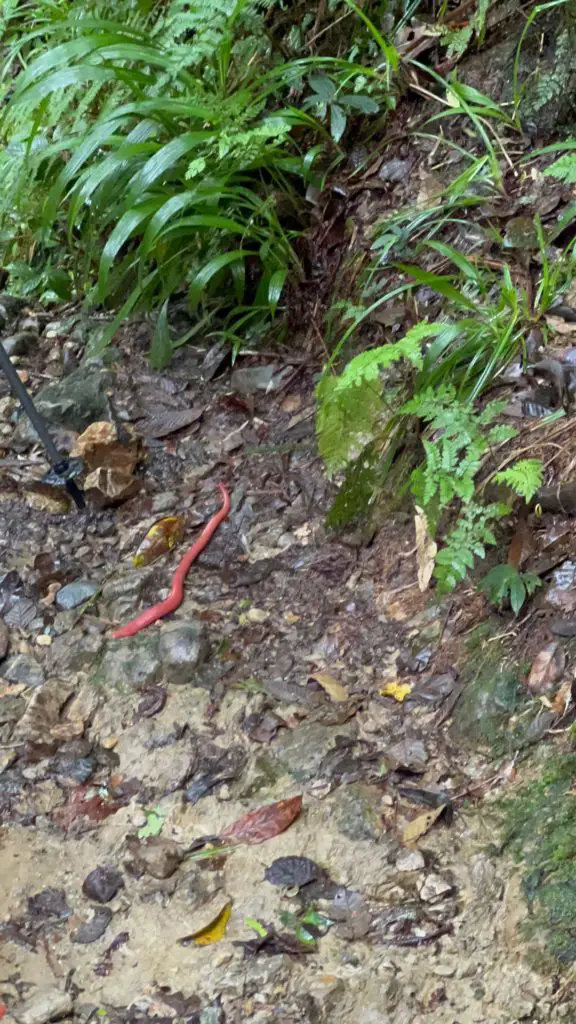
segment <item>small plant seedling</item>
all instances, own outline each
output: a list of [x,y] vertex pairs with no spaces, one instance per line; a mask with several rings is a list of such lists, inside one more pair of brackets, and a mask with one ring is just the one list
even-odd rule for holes
[[528,572],[524,574],[510,564],[502,564],[492,568],[480,583],[480,587],[486,594],[491,603],[501,606],[508,599],[513,611],[517,616],[524,605],[526,598],[532,595],[537,588],[542,582],[536,574]]

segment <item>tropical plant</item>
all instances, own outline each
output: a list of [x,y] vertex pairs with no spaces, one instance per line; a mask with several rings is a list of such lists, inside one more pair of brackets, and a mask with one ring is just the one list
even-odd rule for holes
[[[25,217],[35,245],[46,244],[65,227],[68,249],[75,255],[71,269],[77,291],[88,291],[91,301],[121,307],[116,323],[138,306],[162,303],[174,292],[187,289],[191,313],[200,305],[218,315],[222,327],[232,324],[234,337],[248,337],[262,319],[275,313],[288,275],[303,276],[294,242],[300,230],[305,185],[320,142],[331,146],[330,134],[316,116],[288,104],[290,89],[300,90],[304,81],[326,81],[339,103],[332,103],[333,136],[339,112],[373,113],[379,108],[376,100],[348,88],[353,80],[370,78],[375,94],[388,92],[385,72],[336,58],[282,59],[270,44],[264,25],[266,5],[257,0],[211,0],[193,8],[182,0],[172,0],[169,4],[119,23],[102,7],[89,17],[76,1],[68,4],[67,16],[44,21],[40,29],[43,44],[15,79],[0,128],[11,142],[15,182],[10,205],[19,211],[24,187],[32,182],[48,194],[39,218]],[[14,224],[3,225],[14,236]]]

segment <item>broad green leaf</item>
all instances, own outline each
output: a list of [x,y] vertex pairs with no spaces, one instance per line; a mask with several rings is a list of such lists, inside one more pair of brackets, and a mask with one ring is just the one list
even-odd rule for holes
[[111,266],[125,243],[138,228],[155,212],[157,204],[154,199],[130,210],[122,216],[107,241],[102,254],[99,267],[98,292],[101,300],[105,297],[108,278]]
[[346,128],[347,119],[343,110],[337,103],[332,103],[330,106],[330,129],[333,140],[338,143],[342,137]]
[[351,94],[347,95],[339,95],[338,102],[342,107],[355,109],[367,115],[378,113],[380,109],[379,105],[375,100],[368,96],[362,95]]
[[426,285],[438,293],[449,299],[459,306],[472,311],[477,311],[477,305],[460,291],[453,286],[451,276],[439,275],[423,270],[418,266],[398,264],[398,268],[403,272],[416,280],[418,283]]
[[168,300],[166,300],[163,305],[157,318],[153,337],[150,350],[150,362],[153,368],[159,371],[164,369],[170,364],[173,353],[173,347],[167,318],[168,304]]
[[329,103],[335,98],[336,92],[336,87],[331,79],[323,75],[312,75],[307,79],[310,85],[317,97],[324,103]]
[[243,261],[246,257],[250,256],[250,250],[232,250],[234,251],[220,254],[209,261],[196,275],[189,288],[189,302],[192,310],[196,308],[206,287],[215,275],[225,268],[237,261]]
[[436,251],[445,258],[449,260],[456,265],[461,272],[470,280],[477,284],[481,281],[481,275],[476,265],[461,253],[453,247],[445,243],[434,240],[426,240],[421,244]]
[[146,163],[130,181],[128,185],[129,190],[128,199],[138,198],[141,194],[145,192],[177,164],[192,149],[213,136],[213,131],[207,131],[188,132],[172,140],[160,148]]
[[268,304],[272,313],[275,314],[289,270],[285,269],[275,271],[271,276],[268,285]]

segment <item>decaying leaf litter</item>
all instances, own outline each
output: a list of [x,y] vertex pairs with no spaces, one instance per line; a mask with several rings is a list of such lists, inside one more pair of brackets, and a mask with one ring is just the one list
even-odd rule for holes
[[[320,366],[314,335],[302,338],[298,353],[244,354],[232,370],[220,350],[190,345],[163,376],[151,372],[142,354],[148,322],[125,324],[119,352],[74,371],[82,347],[73,338],[75,311],[21,310],[9,330],[34,317],[38,348],[17,361],[33,390],[54,381],[42,404],[64,449],[89,459],[91,511],[73,515],[64,494],[39,481],[47,469],[23,422],[14,427],[13,402],[3,398],[2,535],[6,571],[1,581],[2,629],[0,877],[8,881],[4,900],[2,1000],[20,1024],[68,1017],[167,1018],[230,1021],[364,1020],[376,1024],[569,1020],[574,1002],[567,957],[550,965],[535,936],[524,937],[523,873],[497,854],[498,797],[535,773],[530,757],[570,744],[576,568],[572,562],[571,319],[575,305],[567,288],[552,314],[519,322],[530,357],[502,373],[500,394],[520,426],[520,435],[486,458],[486,479],[519,457],[543,455],[546,476],[535,502],[505,528],[498,553],[545,582],[519,617],[493,611],[469,585],[440,601],[429,587],[433,543],[419,518],[393,511],[368,547],[352,533],[328,535],[323,522],[334,493],[322,470],[314,442],[314,376]],[[382,158],[369,159],[365,176],[339,174],[322,210],[317,252],[322,270],[311,313],[321,335],[323,306],[348,282],[346,257],[371,245],[365,228],[382,214],[411,204],[425,211],[442,188],[435,141],[391,139]],[[533,290],[534,216],[548,229],[571,197],[570,190],[518,168],[531,149],[525,137],[509,132],[505,195],[490,195],[470,224],[487,221],[503,238],[510,271]],[[126,640],[110,641],[111,630],[166,595],[178,556],[215,511],[216,484],[224,479],[232,496],[232,512],[191,570],[184,602],[174,618]],[[363,343],[374,344],[440,312],[451,292],[435,292],[436,276],[366,322]],[[447,274],[453,224],[421,265],[428,274]],[[401,105],[397,128],[414,128],[414,118]],[[341,231],[347,217],[356,225],[351,243]],[[419,97],[423,86],[414,73],[409,87]]]

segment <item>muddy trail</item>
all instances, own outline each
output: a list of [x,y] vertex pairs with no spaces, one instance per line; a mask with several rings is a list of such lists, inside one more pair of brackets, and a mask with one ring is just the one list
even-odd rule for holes
[[[17,364],[54,426],[58,444],[85,463],[88,510],[75,511],[63,489],[42,480],[47,464],[5,390],[2,402],[0,787],[1,999],[7,1019],[33,1024],[54,1020],[185,1021],[189,1024],[362,1021],[366,1024],[486,1024],[575,1019],[570,974],[522,930],[529,916],[521,871],[499,846],[497,801],[530,766],[531,751],[561,719],[566,707],[535,697],[569,678],[570,639],[553,640],[548,616],[531,613],[523,627],[492,614],[471,588],[440,602],[418,591],[413,519],[400,513],[364,548],[351,535],[327,535],[323,522],[332,494],[315,449],[313,383],[317,368],[306,354],[288,361],[277,352],[243,356],[232,369],[221,349],[185,348],[165,376],[151,372],[145,358],[150,331],[146,322],[127,325],[122,349],[77,367],[83,344],[100,322],[20,309],[12,330],[37,330],[41,342]],[[129,638],[112,639],[112,631],[167,595],[177,561],[220,505],[219,482],[229,489],[232,510],[190,570],[182,604],[173,615]],[[511,691],[502,669],[513,646],[521,649],[524,677]]]

